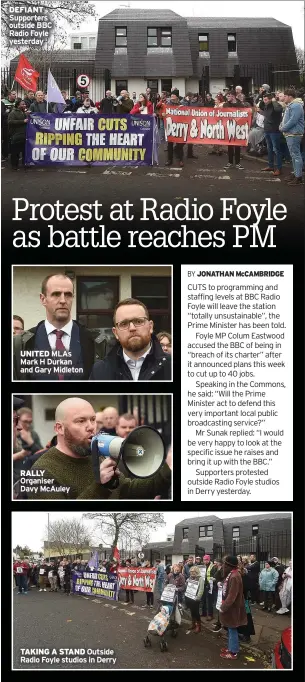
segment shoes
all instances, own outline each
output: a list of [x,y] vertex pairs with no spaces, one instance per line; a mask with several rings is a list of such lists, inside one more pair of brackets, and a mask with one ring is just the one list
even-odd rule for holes
[[302,177],[294,177],[294,179],[293,179],[287,183],[290,186],[302,185],[303,183],[303,181]]
[[274,172],[274,168],[270,168],[269,166],[267,167],[266,167],[262,169],[261,168],[261,172]]
[[237,654],[229,651],[227,652],[221,652],[220,655],[221,658],[234,660],[237,659]]
[[222,628],[222,626],[217,624],[213,626],[213,632],[219,632]]
[[197,622],[196,622],[194,630],[194,634],[199,634],[201,631],[201,622],[199,621]]
[[239,162],[235,167],[239,170],[244,170],[244,168]]
[[282,615],[288,612],[288,609],[283,607],[276,611],[277,614]]
[[264,602],[262,602],[258,604],[261,606],[264,606]]
[[24,593],[25,595],[29,593],[27,592],[26,590]]
[[180,167],[184,167],[184,162],[182,161],[180,161],[179,164]]
[[274,176],[280,176],[282,173],[283,172],[279,169],[276,169],[273,173]]
[[150,605],[149,608],[152,609],[155,607],[152,605]]
[[39,588],[39,592],[42,592],[44,590],[40,589]]
[[43,591],[47,592],[46,588],[45,587]]
[[165,164],[165,166],[168,166],[172,165],[172,161],[167,161]]
[[227,163],[224,167],[225,170],[230,169],[234,166],[233,165],[232,163]]
[[271,612],[272,609],[270,607],[266,610],[269,612]]

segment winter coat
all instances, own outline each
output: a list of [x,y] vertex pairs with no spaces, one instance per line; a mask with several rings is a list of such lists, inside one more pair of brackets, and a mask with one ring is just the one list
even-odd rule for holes
[[304,132],[304,110],[302,101],[294,99],[290,104],[288,104],[285,110],[282,122],[280,126],[280,130],[284,133],[285,137],[290,136],[298,135],[302,136]]
[[98,111],[96,107],[92,106],[87,107],[83,106],[81,106],[77,109],[76,113],[81,114],[79,113],[88,114],[94,114],[98,113]]
[[[104,359],[95,363],[91,371],[90,379],[95,380],[133,380],[130,370],[123,357],[123,349],[118,342],[110,351]],[[164,353],[160,344],[156,336],[153,333],[151,338],[152,344],[151,350],[145,358],[140,371],[139,380],[155,380],[162,381],[171,379],[171,357],[169,353]]]
[[10,137],[12,143],[25,143],[26,137],[26,123],[24,122],[27,117],[26,113],[19,109],[15,108],[8,114],[8,128]]
[[247,565],[247,569],[249,577],[251,584],[251,589],[252,589],[256,586],[258,582],[258,578],[260,571],[260,565],[258,561],[254,561],[254,562]]
[[219,613],[220,622],[225,627],[232,628],[236,628],[239,626],[247,624],[247,617],[244,600],[242,578],[239,572],[234,570],[231,574],[228,580],[226,594],[221,606]]
[[268,569],[264,568],[261,572],[259,576],[259,586],[262,591],[270,592],[274,592],[279,576],[277,571],[273,568]]
[[125,115],[130,113],[134,105],[133,100],[129,98],[127,98],[119,101],[118,109],[118,113],[122,115]]
[[272,133],[279,132],[279,128],[282,118],[283,110],[281,104],[277,102],[270,101],[267,105],[262,101],[259,103],[259,107],[264,117],[264,133]]
[[195,564],[190,564],[186,563],[183,568],[183,572],[187,581],[188,577],[189,579],[190,573],[190,568]]
[[[144,115],[144,112],[139,110],[142,105],[140,102],[137,102],[133,107],[130,112],[131,115],[135,115],[137,114]],[[145,115],[152,115],[154,112],[153,105],[151,101],[147,101],[147,105],[143,105],[147,107],[147,111]]]
[[175,574],[171,572],[166,577],[164,583],[165,585],[170,584],[175,585],[177,589],[178,592],[184,592],[185,590],[185,578],[183,574],[181,573]]

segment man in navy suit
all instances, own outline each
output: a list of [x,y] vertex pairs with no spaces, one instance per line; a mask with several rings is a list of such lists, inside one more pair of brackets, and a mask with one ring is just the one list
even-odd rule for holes
[[40,300],[46,311],[46,319],[39,322],[36,326],[14,337],[13,342],[14,355],[13,360],[14,380],[82,380],[89,379],[90,373],[95,360],[100,359],[99,345],[95,343],[94,337],[88,329],[71,318],[71,311],[74,293],[73,283],[71,279],[64,274],[48,275],[42,282]]

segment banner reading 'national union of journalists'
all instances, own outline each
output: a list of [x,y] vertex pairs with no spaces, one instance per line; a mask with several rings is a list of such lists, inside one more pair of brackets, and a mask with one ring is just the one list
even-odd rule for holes
[[165,127],[166,134],[168,142],[180,143],[246,146],[248,143],[248,136],[251,125],[252,115],[252,110],[248,108],[210,108],[191,106],[168,106],[166,110]]
[[28,166],[41,166],[64,165],[68,166],[105,165],[152,165],[153,161],[154,137],[155,121],[153,116],[106,116],[102,114],[31,114],[27,124],[27,132],[25,162]]
[[111,573],[97,571],[83,572],[74,571],[72,575],[73,587],[73,592],[84,595],[106,598],[112,600],[118,600],[118,581],[117,576]]

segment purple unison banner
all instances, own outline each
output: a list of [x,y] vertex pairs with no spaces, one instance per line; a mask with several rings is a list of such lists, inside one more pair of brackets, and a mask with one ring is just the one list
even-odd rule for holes
[[25,162],[27,166],[42,166],[63,165],[67,166],[106,165],[153,165],[155,117],[146,115],[106,116],[102,114],[37,114],[30,115],[27,125],[27,132]]
[[118,600],[118,579],[115,574],[98,571],[88,571],[82,572],[74,571],[72,575],[73,593],[78,593],[82,595],[86,595],[106,598],[112,600]]

